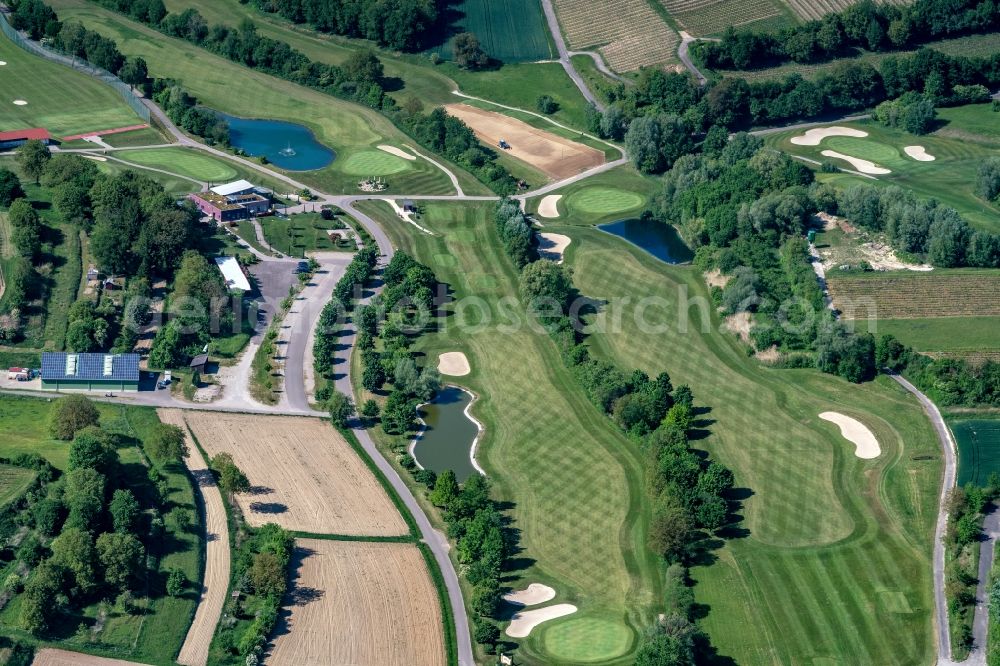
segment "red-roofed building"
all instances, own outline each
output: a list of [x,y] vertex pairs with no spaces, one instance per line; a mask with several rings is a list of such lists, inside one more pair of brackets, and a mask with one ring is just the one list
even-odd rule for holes
[[52,138],[48,130],[41,128],[34,128],[0,132],[0,150],[8,150],[16,148],[30,140],[39,140],[47,145],[51,143]]

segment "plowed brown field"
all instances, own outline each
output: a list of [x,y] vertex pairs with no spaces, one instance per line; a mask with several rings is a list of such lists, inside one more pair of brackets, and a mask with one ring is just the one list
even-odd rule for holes
[[414,544],[357,542],[302,539],[298,541],[293,563],[293,583],[290,593],[290,614],[278,628],[267,663],[273,666],[298,666],[328,664],[358,664],[386,666],[439,666],[446,663],[442,618],[438,596],[420,552]]

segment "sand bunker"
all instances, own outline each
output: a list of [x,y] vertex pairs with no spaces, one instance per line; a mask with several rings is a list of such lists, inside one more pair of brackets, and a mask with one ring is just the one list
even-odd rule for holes
[[557,218],[559,215],[557,204],[563,195],[547,195],[540,200],[537,212],[539,216],[547,218]]
[[933,161],[937,158],[926,152],[925,146],[915,145],[913,146],[908,146],[904,147],[904,152],[910,157],[915,160],[925,162]]
[[891,173],[891,170],[881,167],[870,161],[843,154],[836,151],[825,150],[820,153],[824,156],[841,159],[848,162],[860,173],[874,175],[883,175]]
[[577,607],[571,604],[557,604],[549,607],[517,612],[513,615],[510,624],[504,632],[509,636],[515,638],[523,638],[528,636],[533,628],[543,622],[571,614],[577,611]]
[[851,128],[839,126],[816,128],[808,130],[804,134],[789,139],[794,145],[815,146],[819,145],[824,138],[835,136],[843,136],[861,138],[869,136],[867,132]]
[[19,100],[14,100],[13,103],[14,105],[23,106],[28,104],[28,102],[27,101],[18,99]]
[[91,155],[80,153],[80,156],[84,158],[100,162],[107,162],[108,160],[106,157],[94,155]]
[[463,352],[447,352],[439,355],[438,370],[442,375],[457,376],[463,376],[467,375],[472,371],[468,360],[466,356]]
[[540,256],[559,264],[563,263],[563,254],[566,247],[571,243],[571,238],[562,234],[548,233],[540,233],[538,247]]
[[416,156],[409,153],[399,148],[388,145],[382,144],[377,146],[378,149],[404,159],[412,161],[416,160]]
[[528,606],[540,604],[553,599],[556,595],[556,591],[549,586],[538,583],[531,583],[524,590],[514,591],[503,595],[503,599],[508,603],[523,606]]
[[879,456],[881,452],[878,441],[872,432],[862,423],[855,419],[836,412],[824,412],[819,414],[820,418],[838,425],[844,438],[856,445],[855,456],[864,459],[873,459]]
[[6,66],[8,62],[0,60],[0,66]]

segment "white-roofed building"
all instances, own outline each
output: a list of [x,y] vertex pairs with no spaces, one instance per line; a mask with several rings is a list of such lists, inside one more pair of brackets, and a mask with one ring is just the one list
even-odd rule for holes
[[255,189],[255,185],[244,179],[239,180],[213,187],[211,191],[221,196],[227,196],[254,193]]
[[227,289],[231,290],[236,289],[246,292],[250,292],[251,288],[250,284],[239,263],[235,257],[227,256],[222,256],[214,258],[225,280]]

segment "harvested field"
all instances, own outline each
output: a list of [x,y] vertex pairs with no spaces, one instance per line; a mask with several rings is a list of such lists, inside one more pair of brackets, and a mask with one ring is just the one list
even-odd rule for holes
[[784,16],[778,0],[659,0],[680,25],[693,35],[700,36],[721,33],[729,26],[738,28],[748,24],[771,19],[779,19]]
[[408,533],[408,527],[381,485],[366,465],[332,426],[321,419],[263,415],[229,414],[187,411],[185,419],[199,443],[211,457],[223,452],[230,453],[238,467],[246,474],[252,486],[251,493],[237,495],[237,502],[252,527],[274,522],[287,529],[315,533],[378,536],[400,536]]
[[185,666],[204,666],[208,660],[209,647],[225,603],[230,574],[230,550],[227,517],[221,493],[204,457],[191,438],[184,420],[183,411],[178,409],[158,409],[157,414],[162,423],[176,425],[184,431],[190,455],[185,462],[196,484],[196,489],[201,494],[206,534],[206,553],[203,579],[196,612],[176,661]]
[[451,104],[444,107],[449,114],[458,118],[471,127],[480,141],[497,150],[500,139],[506,140],[512,147],[504,152],[529,164],[555,179],[570,177],[605,162],[604,152],[536,128],[521,121],[502,114],[463,104]]
[[867,277],[838,277],[828,275],[828,284],[835,308],[841,311],[845,319],[860,319],[875,316],[881,319],[906,319],[944,317],[987,317],[1000,316],[1000,271],[963,272],[951,275],[935,271],[927,274],[915,273]]
[[80,653],[51,648],[45,648],[37,652],[31,666],[142,666],[134,662],[106,658]]
[[300,666],[304,664],[377,664],[381,666],[438,666],[446,663],[443,623],[439,598],[419,549],[414,544],[339,541],[300,539],[293,557],[293,581],[286,603],[290,602],[290,613],[281,619],[267,663],[276,666]]
[[675,62],[680,38],[663,20],[646,0],[620,0],[616,2],[593,2],[589,0],[553,0],[562,29],[571,48],[581,50],[597,47],[611,68],[620,72],[631,71],[647,65]]

